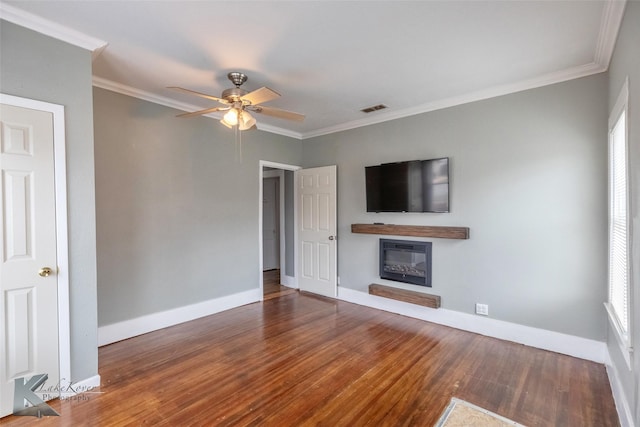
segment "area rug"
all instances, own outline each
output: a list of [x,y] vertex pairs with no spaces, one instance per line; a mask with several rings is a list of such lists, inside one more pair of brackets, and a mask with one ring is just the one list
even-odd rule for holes
[[465,401],[454,397],[451,401],[434,427],[511,427],[515,426],[520,427],[524,427],[523,425],[496,414]]

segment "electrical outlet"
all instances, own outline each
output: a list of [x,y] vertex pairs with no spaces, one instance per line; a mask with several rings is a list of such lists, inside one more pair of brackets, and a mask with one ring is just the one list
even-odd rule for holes
[[475,308],[475,312],[477,313],[475,314],[488,316],[489,312],[488,311],[488,306],[489,305],[485,304],[476,303]]

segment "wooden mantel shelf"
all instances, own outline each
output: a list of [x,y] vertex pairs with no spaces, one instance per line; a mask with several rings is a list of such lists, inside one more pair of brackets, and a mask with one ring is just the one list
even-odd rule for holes
[[428,294],[420,292],[402,289],[376,284],[371,284],[369,287],[369,294],[392,299],[438,309],[441,305],[441,300],[440,296]]
[[431,226],[405,225],[383,224],[352,224],[351,229],[352,233],[372,234],[393,235],[401,236],[426,237],[456,239],[469,239],[469,227]]

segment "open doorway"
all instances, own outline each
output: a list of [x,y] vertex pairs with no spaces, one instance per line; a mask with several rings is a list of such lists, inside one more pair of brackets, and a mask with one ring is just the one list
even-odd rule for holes
[[260,160],[259,224],[260,250],[260,264],[262,273],[260,279],[260,288],[263,299],[268,299],[296,291],[297,287],[296,272],[296,235],[295,225],[296,207],[294,179],[294,171],[300,169],[298,166],[282,164]]

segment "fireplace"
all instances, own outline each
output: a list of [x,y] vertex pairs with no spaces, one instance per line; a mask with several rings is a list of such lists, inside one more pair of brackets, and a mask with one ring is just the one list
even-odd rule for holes
[[431,287],[431,261],[432,243],[428,242],[380,239],[379,262],[380,277],[386,279],[418,285]]

